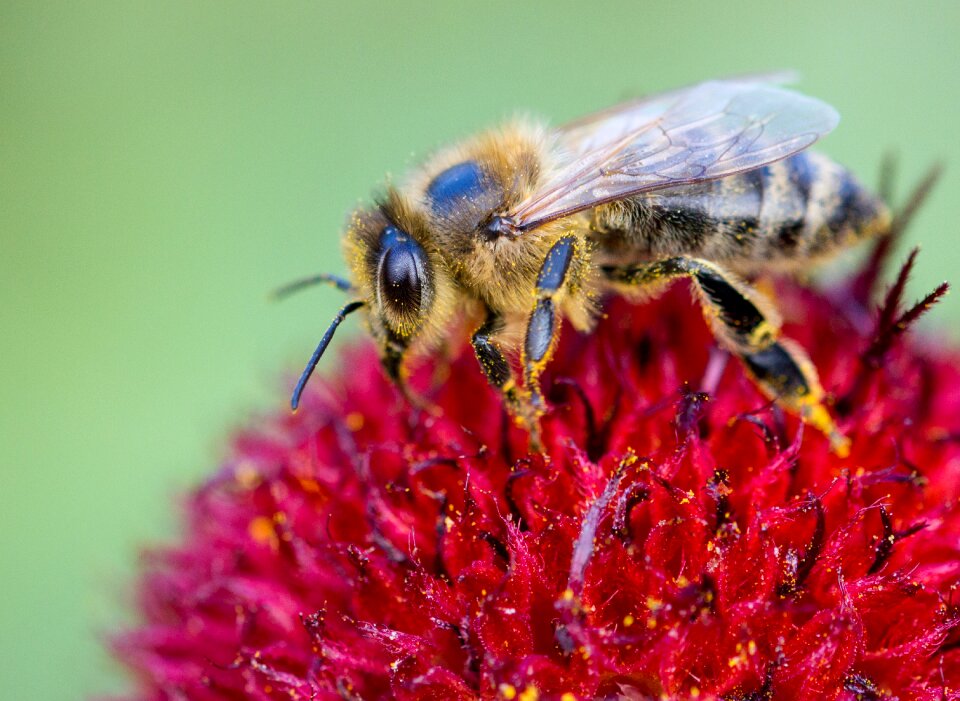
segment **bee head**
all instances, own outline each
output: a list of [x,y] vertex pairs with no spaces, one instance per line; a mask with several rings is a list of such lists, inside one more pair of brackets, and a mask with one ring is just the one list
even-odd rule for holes
[[387,196],[374,208],[360,210],[353,215],[345,237],[346,256],[351,265],[354,284],[367,305],[370,328],[385,357],[402,352],[412,345],[430,345],[440,324],[449,317],[451,280],[429,227],[429,222],[424,214],[395,191],[388,189]]

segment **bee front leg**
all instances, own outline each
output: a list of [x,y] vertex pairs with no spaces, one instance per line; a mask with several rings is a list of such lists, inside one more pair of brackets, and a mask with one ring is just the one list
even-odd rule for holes
[[618,285],[645,286],[668,282],[679,277],[688,277],[693,280],[706,317],[720,344],[739,357],[764,393],[826,435],[837,455],[846,455],[849,450],[849,441],[837,428],[823,403],[824,393],[813,365],[803,349],[788,339],[780,339],[780,323],[775,313],[764,304],[757,292],[713,263],[693,258],[675,257],[644,265],[624,267],[605,266],[602,271],[610,281]]
[[499,314],[489,311],[486,319],[482,326],[472,335],[471,341],[476,357],[485,376],[492,386],[500,392],[507,408],[513,416],[523,416],[521,398],[509,363],[496,343],[492,338],[502,329],[503,321]]
[[398,390],[401,396],[412,406],[418,409],[435,415],[439,413],[439,409],[424,397],[415,392],[408,381],[409,375],[405,362],[408,346],[407,341],[392,333],[387,332],[380,359],[384,372]]

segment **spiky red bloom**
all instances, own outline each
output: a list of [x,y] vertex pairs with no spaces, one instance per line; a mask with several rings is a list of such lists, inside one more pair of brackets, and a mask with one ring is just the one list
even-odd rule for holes
[[431,398],[443,413],[431,416],[410,408],[384,378],[369,343],[350,345],[340,366],[293,417],[285,413],[238,437],[232,459],[190,497],[182,544],[148,554],[142,589],[143,624],[118,642],[121,657],[139,672],[137,698],[146,699],[673,699],[960,699],[960,652],[956,587],[960,579],[960,361],[957,349],[898,337],[899,286],[878,322],[844,290],[827,297],[787,286],[779,295],[788,334],[808,348],[853,445],[848,458],[834,456],[823,437],[769,406],[736,362],[729,363],[712,395],[697,393],[714,343],[700,313],[682,288],[641,307],[613,300],[594,335],[565,333],[544,380],[553,409],[544,421],[545,455],[527,455],[527,436],[511,426],[468,349],[436,371]]

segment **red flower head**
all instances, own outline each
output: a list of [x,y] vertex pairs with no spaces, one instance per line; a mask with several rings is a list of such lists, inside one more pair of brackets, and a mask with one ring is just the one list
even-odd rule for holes
[[139,673],[138,699],[559,699],[953,699],[960,687],[960,508],[960,354],[955,347],[902,337],[901,331],[945,290],[902,312],[900,304],[912,255],[875,320],[863,303],[875,279],[879,253],[852,286],[823,295],[785,285],[778,291],[789,321],[784,331],[809,350],[852,449],[847,458],[832,454],[826,439],[764,401],[737,363],[723,368],[706,326],[682,285],[656,302],[634,306],[612,299],[595,334],[565,333],[543,382],[552,408],[543,421],[544,454],[529,455],[526,434],[512,426],[468,349],[422,378],[438,411],[412,409],[384,377],[371,345],[357,342],[325,383],[307,394],[297,416],[286,413],[238,437],[232,458],[190,497],[183,542],[148,555],[141,593],[144,622],[116,642],[120,656]]

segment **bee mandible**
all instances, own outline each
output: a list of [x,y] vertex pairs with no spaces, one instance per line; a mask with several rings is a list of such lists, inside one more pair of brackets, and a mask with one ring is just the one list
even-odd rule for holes
[[[780,319],[772,304],[745,281],[762,273],[805,270],[847,246],[890,227],[888,207],[838,164],[806,149],[838,124],[837,112],[826,104],[758,77],[709,82],[624,103],[552,130],[536,122],[518,120],[438,152],[374,205],[351,214],[343,241],[351,280],[324,275],[312,280],[331,281],[358,297],[338,311],[305,369],[291,399],[294,410],[316,364],[345,315],[363,308],[387,375],[406,391],[405,359],[411,354],[437,349],[457,318],[472,323],[471,342],[481,369],[517,423],[529,430],[532,448],[539,448],[539,419],[547,409],[538,380],[554,349],[562,319],[583,333],[591,330],[603,295],[612,292],[640,300],[655,295],[676,279],[689,278],[719,345],[740,359],[764,395],[828,436],[835,451],[843,454],[848,443],[831,418],[815,368],[801,347],[780,335]],[[518,353],[522,382],[515,377],[509,358]]]

